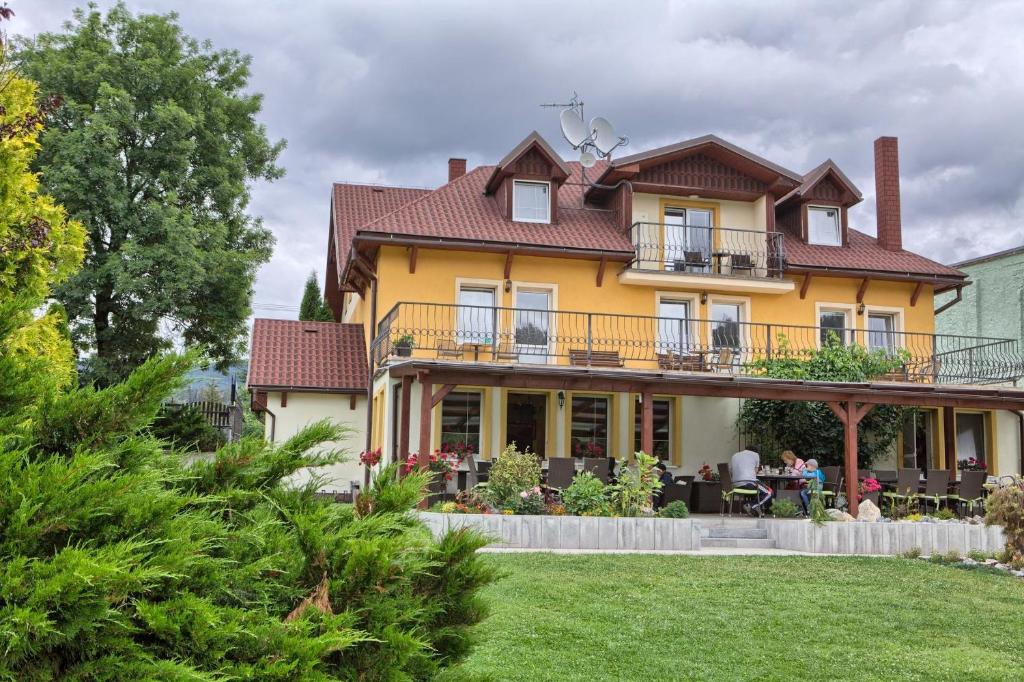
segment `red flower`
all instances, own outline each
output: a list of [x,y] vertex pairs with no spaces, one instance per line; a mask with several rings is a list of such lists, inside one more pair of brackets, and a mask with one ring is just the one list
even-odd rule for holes
[[360,453],[359,458],[360,463],[366,466],[376,466],[381,461],[382,455],[381,447],[376,449]]

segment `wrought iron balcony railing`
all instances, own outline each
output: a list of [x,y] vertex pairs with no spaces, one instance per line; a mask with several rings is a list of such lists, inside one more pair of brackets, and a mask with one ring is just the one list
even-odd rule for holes
[[1024,361],[1016,340],[904,332],[874,331],[744,322],[735,320],[710,320],[516,308],[406,302],[396,304],[379,323],[370,353],[375,367],[406,357],[465,361],[548,364],[757,375],[756,361],[806,356],[831,340],[881,350],[899,359],[898,367],[883,379],[894,381],[940,383],[1000,383],[1024,377]]
[[784,253],[783,233],[692,225],[648,222],[637,222],[629,229],[636,253],[629,267],[636,270],[678,272],[688,274],[739,277],[782,278]]

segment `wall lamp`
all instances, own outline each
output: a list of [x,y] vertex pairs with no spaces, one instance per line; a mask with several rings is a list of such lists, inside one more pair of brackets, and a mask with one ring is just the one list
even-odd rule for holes
[[504,282],[504,291],[507,293],[511,291],[512,287],[512,283],[511,279],[505,279]]
[[558,405],[560,409],[564,408],[565,400],[565,395],[564,391],[559,391],[557,395]]
[[865,310],[865,304],[861,303],[860,303],[857,308],[857,313],[860,317],[864,314]]
[[701,292],[700,297],[700,301],[701,305],[706,305],[707,303],[708,296],[706,292]]

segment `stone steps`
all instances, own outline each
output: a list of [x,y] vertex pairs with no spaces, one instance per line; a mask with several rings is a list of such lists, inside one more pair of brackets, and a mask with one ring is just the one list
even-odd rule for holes
[[701,548],[731,548],[752,550],[775,549],[777,546],[775,540],[766,538],[758,538],[708,537],[701,539]]
[[711,539],[767,539],[768,535],[767,530],[763,528],[751,527],[715,527],[707,529],[707,535],[703,537]]

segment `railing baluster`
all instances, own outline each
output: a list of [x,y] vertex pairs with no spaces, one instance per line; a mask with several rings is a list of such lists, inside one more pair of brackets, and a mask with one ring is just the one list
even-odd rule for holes
[[590,366],[592,362],[593,348],[592,317],[593,313],[587,313],[587,365]]

